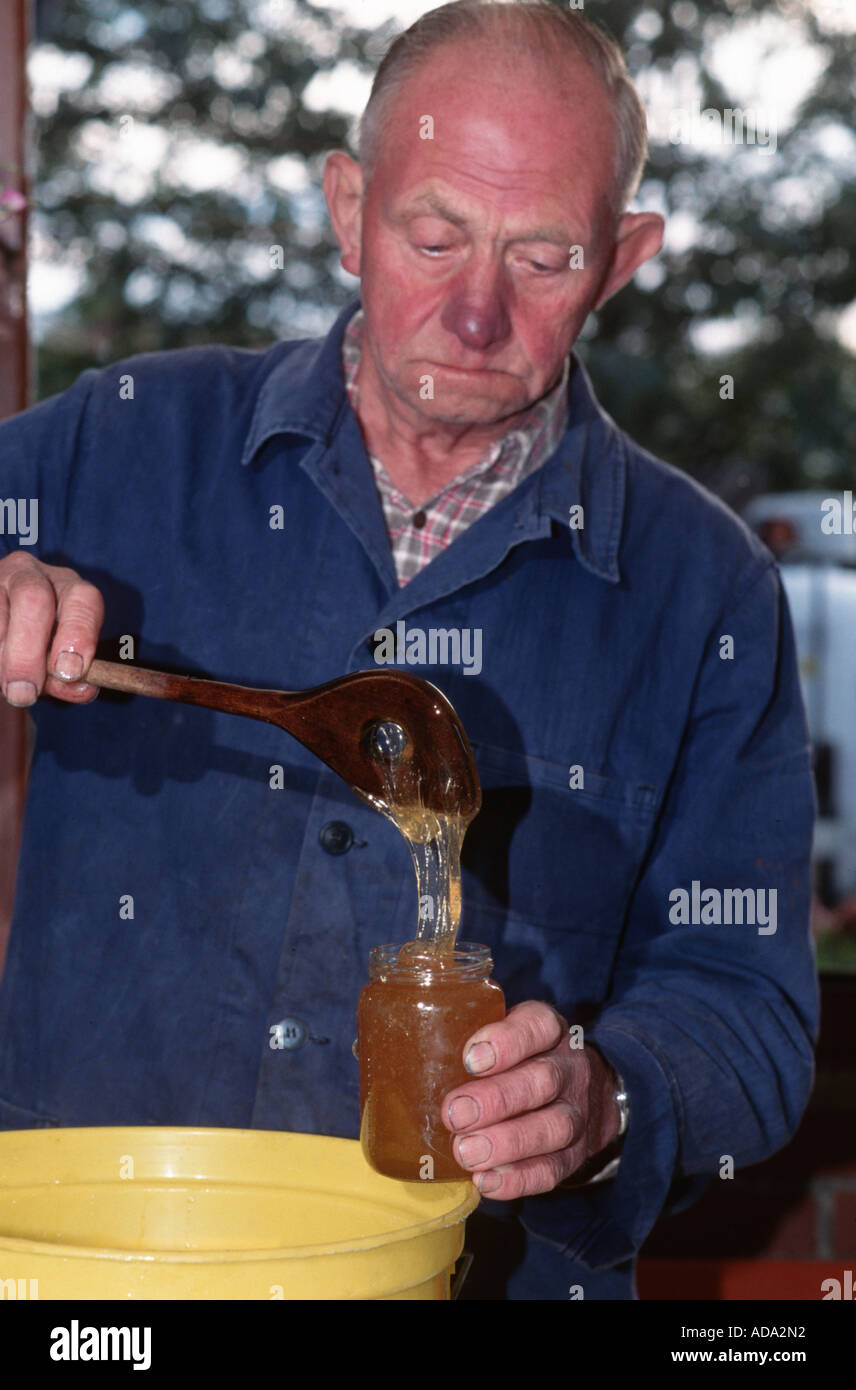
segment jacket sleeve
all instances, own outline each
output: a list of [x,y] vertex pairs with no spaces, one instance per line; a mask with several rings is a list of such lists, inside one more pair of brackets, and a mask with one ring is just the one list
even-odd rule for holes
[[0,513],[0,558],[19,549],[47,562],[62,549],[69,499],[79,450],[85,442],[85,418],[93,386],[99,376],[97,369],[87,369],[70,388],[0,423],[0,497],[6,505]]
[[[708,643],[701,665],[692,710],[652,848],[633,895],[609,999],[586,1036],[620,1072],[629,1093],[631,1115],[617,1177],[580,1191],[563,1193],[540,1209],[527,1203],[526,1226],[555,1239],[557,1207],[574,1202],[576,1236],[565,1252],[594,1269],[609,1267],[637,1251],[666,1205],[682,1206],[733,1168],[761,1161],[786,1143],[799,1122],[811,1091],[818,1020],[817,978],[810,934],[810,855],[814,805],[809,746],[788,606],[775,564],[758,564]],[[726,896],[724,889],[762,891]]]

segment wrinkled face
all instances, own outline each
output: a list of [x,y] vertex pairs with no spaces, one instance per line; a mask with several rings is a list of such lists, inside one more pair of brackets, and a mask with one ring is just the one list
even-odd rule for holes
[[487,425],[519,411],[550,389],[595,300],[611,253],[613,225],[609,206],[616,134],[608,96],[586,67],[571,68],[561,90],[546,72],[522,65],[513,76],[469,46],[449,46],[432,56],[403,86],[391,104],[379,160],[365,196],[359,266],[367,343],[383,386],[425,421]]

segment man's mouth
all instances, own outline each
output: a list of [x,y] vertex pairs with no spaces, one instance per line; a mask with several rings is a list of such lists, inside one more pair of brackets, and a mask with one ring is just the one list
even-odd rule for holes
[[470,368],[466,368],[444,363],[429,364],[444,370],[464,375],[497,374],[506,374],[499,369],[488,367]]

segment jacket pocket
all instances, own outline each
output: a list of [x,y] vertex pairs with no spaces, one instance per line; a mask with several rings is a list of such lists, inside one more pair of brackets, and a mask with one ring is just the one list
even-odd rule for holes
[[486,942],[493,950],[497,976],[511,1003],[523,998],[542,998],[564,1011],[573,1003],[598,1002],[605,998],[625,917],[642,861],[650,844],[661,796],[654,787],[602,777],[584,769],[584,787],[571,788],[568,766],[490,746],[472,744],[482,784],[483,806],[464,839],[463,938]]

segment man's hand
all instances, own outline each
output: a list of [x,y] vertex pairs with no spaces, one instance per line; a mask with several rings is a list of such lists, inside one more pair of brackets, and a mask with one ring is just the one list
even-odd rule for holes
[[468,1070],[482,1078],[455,1089],[443,1099],[442,1120],[455,1136],[453,1148],[458,1163],[473,1171],[481,1194],[502,1201],[550,1191],[608,1145],[617,1135],[621,1119],[614,1098],[618,1076],[595,1047],[570,1048],[568,1024],[551,1006],[530,1001],[511,1008],[504,1021],[483,1027],[470,1038],[463,1052]]
[[98,688],[77,678],[90,666],[105,613],[100,591],[70,569],[50,566],[19,550],[0,559],[0,690],[10,705],[30,706],[42,692],[72,703],[88,703],[97,696]]

